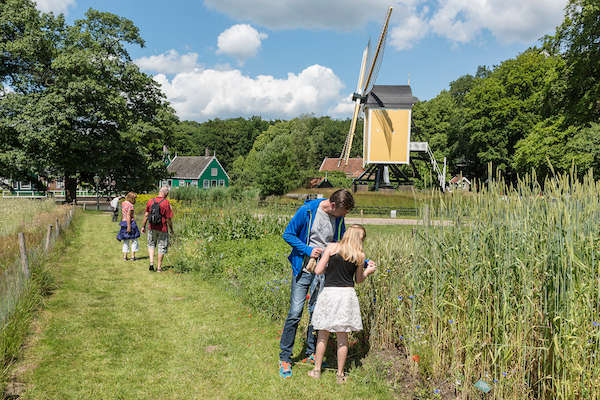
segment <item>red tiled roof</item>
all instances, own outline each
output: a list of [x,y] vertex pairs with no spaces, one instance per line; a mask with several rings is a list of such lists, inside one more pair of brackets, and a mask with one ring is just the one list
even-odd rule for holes
[[359,177],[364,171],[362,158],[348,158],[348,166],[342,161],[338,168],[338,164],[339,158],[325,158],[323,161],[319,170],[322,171],[340,171],[346,173],[347,176],[355,178]]

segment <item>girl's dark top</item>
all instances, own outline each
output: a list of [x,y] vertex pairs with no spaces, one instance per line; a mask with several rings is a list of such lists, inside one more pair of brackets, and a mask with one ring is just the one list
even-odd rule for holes
[[354,287],[354,277],[357,267],[357,265],[351,262],[344,260],[340,255],[336,253],[329,259],[327,268],[325,272],[325,287]]

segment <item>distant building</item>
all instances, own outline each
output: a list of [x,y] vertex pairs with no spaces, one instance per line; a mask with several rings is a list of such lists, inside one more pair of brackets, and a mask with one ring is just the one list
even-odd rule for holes
[[458,190],[464,190],[469,191],[470,189],[471,182],[466,177],[462,176],[456,175],[449,181],[448,188],[449,191]]
[[362,158],[348,158],[348,166],[342,161],[338,167],[339,158],[325,158],[320,166],[319,171],[337,171],[344,172],[348,178],[358,178],[364,171]]
[[211,156],[176,156],[170,162],[167,168],[170,178],[161,181],[159,186],[168,186],[174,188],[186,186],[193,186],[207,189],[215,187],[228,187],[230,184],[230,178],[218,160],[215,155]]

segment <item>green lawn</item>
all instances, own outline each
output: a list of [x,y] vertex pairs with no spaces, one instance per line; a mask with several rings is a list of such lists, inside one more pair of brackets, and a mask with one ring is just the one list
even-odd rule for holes
[[[382,399],[393,398],[388,388],[369,379],[359,370],[353,370],[348,385],[336,385],[334,371],[327,371],[319,382],[306,376],[307,367],[295,366],[293,378],[283,381],[278,374],[279,333],[282,326],[255,314],[225,291],[199,279],[192,274],[149,273],[147,259],[134,262],[121,261],[120,244],[115,240],[116,228],[108,214],[87,213],[77,221],[73,240],[62,256],[53,261],[52,270],[58,278],[59,288],[47,301],[45,310],[40,314],[37,332],[30,340],[30,345],[25,348],[23,358],[16,367],[18,379],[28,386],[23,399],[326,399]],[[145,257],[147,252],[142,240],[139,256]],[[299,353],[302,342],[299,332],[295,354]]]

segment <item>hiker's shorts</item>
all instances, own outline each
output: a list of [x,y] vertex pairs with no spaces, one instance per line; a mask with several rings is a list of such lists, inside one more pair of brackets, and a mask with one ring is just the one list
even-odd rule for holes
[[168,232],[164,232],[155,230],[149,230],[148,233],[147,244],[148,248],[152,248],[158,247],[158,254],[166,254],[168,250]]

